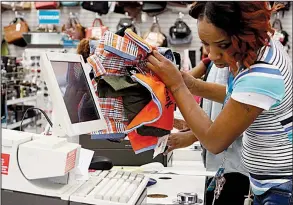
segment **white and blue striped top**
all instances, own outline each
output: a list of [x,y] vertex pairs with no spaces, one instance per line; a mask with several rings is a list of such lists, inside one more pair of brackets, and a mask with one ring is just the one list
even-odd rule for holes
[[235,100],[242,103],[252,105],[264,109],[264,110],[253,123],[249,127],[244,133],[243,142],[242,159],[244,165],[250,174],[251,185],[254,194],[258,195],[262,194],[272,187],[287,182],[292,175],[293,160],[292,150],[293,152],[292,137],[292,62],[289,56],[284,49],[280,42],[271,40],[269,46],[263,49],[255,64],[249,69],[245,69],[236,76],[232,82],[232,86],[231,93],[226,93]]

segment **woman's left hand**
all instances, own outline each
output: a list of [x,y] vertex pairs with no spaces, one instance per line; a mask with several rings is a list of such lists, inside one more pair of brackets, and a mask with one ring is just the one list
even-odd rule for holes
[[158,75],[158,76],[163,82],[170,90],[174,90],[175,89],[182,84],[184,84],[184,82],[181,74],[177,67],[169,60],[159,53],[158,51],[154,50],[152,55],[151,55],[147,58],[148,62],[147,63],[147,67]]

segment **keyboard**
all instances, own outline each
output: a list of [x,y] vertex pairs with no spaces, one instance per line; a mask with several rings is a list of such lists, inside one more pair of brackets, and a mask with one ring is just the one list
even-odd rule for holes
[[119,205],[123,204],[128,205],[137,205],[139,200],[141,199],[141,196],[145,191],[149,178],[141,174],[136,173],[132,172],[114,170],[106,171],[99,171],[98,170],[89,173],[90,175],[89,179],[78,188],[70,197],[70,201],[72,201],[89,204],[114,205]]

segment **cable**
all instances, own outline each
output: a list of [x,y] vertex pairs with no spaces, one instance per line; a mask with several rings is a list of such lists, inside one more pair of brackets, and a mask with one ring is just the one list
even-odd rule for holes
[[36,109],[37,110],[41,112],[45,117],[47,121],[50,125],[52,127],[53,127],[53,123],[52,122],[49,118],[47,114],[41,109],[33,107],[27,109],[26,110],[22,118],[20,125],[20,132],[22,129],[22,124],[24,120],[25,116],[27,112],[27,111]]
[[24,177],[25,179],[29,181],[29,180],[25,175],[23,172],[19,163],[19,146],[17,149],[17,154],[16,152],[17,157],[16,155],[17,159],[17,164],[19,169],[21,173]]

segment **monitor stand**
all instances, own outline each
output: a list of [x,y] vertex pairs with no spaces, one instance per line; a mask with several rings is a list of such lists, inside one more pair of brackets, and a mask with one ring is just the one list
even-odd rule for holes
[[[75,143],[79,144],[79,135],[70,137],[66,135],[66,133],[64,129],[63,129],[59,120],[61,120],[60,119],[54,110],[52,110],[51,119],[51,120],[53,124],[52,130],[51,134],[55,136],[57,136],[63,138],[67,138],[68,142]],[[48,133],[49,129],[50,131],[50,126],[48,123],[45,129],[44,133]]]

